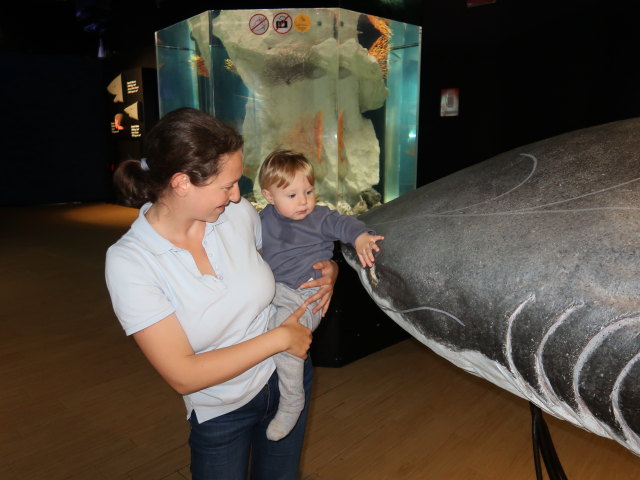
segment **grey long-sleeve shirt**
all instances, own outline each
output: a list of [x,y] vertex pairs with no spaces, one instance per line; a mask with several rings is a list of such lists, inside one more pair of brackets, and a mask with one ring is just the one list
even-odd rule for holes
[[345,243],[353,244],[358,236],[365,232],[370,231],[363,222],[354,217],[340,214],[336,211],[324,206],[316,206],[312,212],[302,220],[292,220],[280,215],[272,205],[268,205],[260,214],[262,226],[262,243],[263,257],[269,264],[277,281],[296,289],[307,280],[320,277],[320,272],[311,267],[317,261],[332,259],[335,240]]

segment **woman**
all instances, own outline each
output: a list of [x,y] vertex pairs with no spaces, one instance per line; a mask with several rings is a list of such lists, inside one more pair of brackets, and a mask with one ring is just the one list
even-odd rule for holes
[[[130,230],[107,251],[106,278],[114,309],[127,335],[131,335],[154,368],[184,399],[190,424],[191,468],[193,479],[244,479],[249,469],[254,479],[296,479],[306,420],[306,410],[290,435],[278,442],[267,441],[265,431],[277,408],[279,391],[272,355],[285,351],[305,359],[311,342],[311,332],[297,321],[308,305],[319,300],[314,310],[327,309],[337,274],[337,266],[332,262],[319,262],[315,267],[324,273],[321,278],[303,285],[323,287],[278,328],[267,331],[275,285],[272,273],[257,251],[261,246],[260,220],[252,205],[240,196],[238,182],[242,174],[242,137],[233,129],[199,110],[184,108],[169,113],[158,122],[147,137],[148,159],[125,161],[116,171],[114,181],[131,205],[141,206],[139,215]],[[309,393],[311,385],[311,364],[305,361],[305,390]]]

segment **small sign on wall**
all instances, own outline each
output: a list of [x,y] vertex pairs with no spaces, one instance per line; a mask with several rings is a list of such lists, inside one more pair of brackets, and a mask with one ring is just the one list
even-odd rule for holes
[[447,89],[441,89],[440,117],[445,117],[458,116],[459,112],[459,88],[449,88]]

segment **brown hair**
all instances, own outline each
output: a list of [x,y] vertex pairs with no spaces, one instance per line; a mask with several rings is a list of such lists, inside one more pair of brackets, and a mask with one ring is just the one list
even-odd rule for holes
[[218,174],[223,163],[225,154],[236,152],[243,147],[243,138],[233,127],[226,125],[209,114],[193,108],[181,108],[168,113],[150,130],[145,143],[147,158],[142,160],[126,160],[119,165],[114,174],[114,183],[123,195],[123,202],[128,205],[138,207],[149,201],[155,202],[167,187],[174,174],[181,172],[186,174],[193,185],[202,185],[211,177]]
[[260,168],[258,178],[261,189],[267,189],[274,185],[278,188],[285,188],[292,182],[297,173],[303,173],[311,185],[314,185],[315,179],[312,165],[303,154],[289,150],[275,150],[267,156]]

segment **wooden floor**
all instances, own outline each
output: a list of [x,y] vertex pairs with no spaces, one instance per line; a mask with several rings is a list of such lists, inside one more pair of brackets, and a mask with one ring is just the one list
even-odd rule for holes
[[[115,479],[182,480],[189,477],[187,431],[182,401],[160,378],[146,362],[131,339],[125,337],[112,312],[103,278],[105,249],[125,231],[137,212],[115,205],[60,205],[43,207],[0,208],[0,298],[3,307],[0,319],[0,480]],[[380,479],[534,479],[528,403],[457,368],[413,340],[407,340],[339,369],[317,368],[303,466],[304,480]],[[546,417],[568,479],[607,480],[640,478],[640,459],[616,443],[584,431],[562,421]]]

